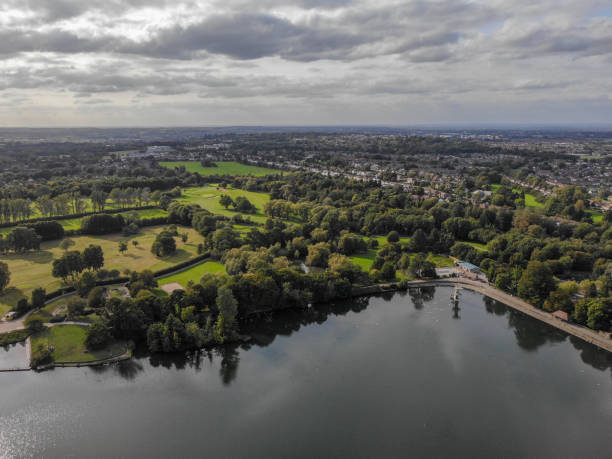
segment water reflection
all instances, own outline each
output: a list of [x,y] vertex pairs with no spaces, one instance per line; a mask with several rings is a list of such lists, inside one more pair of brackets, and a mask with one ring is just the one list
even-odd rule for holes
[[[367,309],[372,301],[382,300],[386,302],[408,297],[416,311],[424,310],[426,304],[434,300],[436,295],[436,287],[410,288],[407,292],[385,293],[370,297],[364,297],[322,305],[303,310],[289,310],[252,320],[242,325],[242,332],[253,339],[248,343],[176,354],[150,354],[141,347],[136,349],[133,359],[109,366],[93,367],[92,371],[99,373],[113,372],[124,379],[132,381],[145,369],[144,361],[154,368],[164,368],[170,370],[179,370],[191,369],[197,372],[202,370],[204,362],[208,362],[207,367],[214,367],[217,362],[221,382],[226,386],[230,385],[237,379],[241,351],[247,351],[253,348],[265,348],[273,344],[277,337],[288,337],[313,324],[323,324],[333,317],[341,317],[351,312],[357,314]],[[506,316],[517,343],[520,348],[531,353],[548,344],[564,342],[570,335],[547,324],[542,323],[491,298],[478,296],[474,298],[482,298],[486,312],[501,317]],[[612,369],[612,354],[601,350],[590,344],[570,336],[570,342],[579,352],[583,362],[595,368],[602,370]],[[462,303],[471,300],[461,299],[455,305],[449,304],[449,315],[455,320],[461,319]],[[438,300],[445,297],[447,289],[439,294]]]

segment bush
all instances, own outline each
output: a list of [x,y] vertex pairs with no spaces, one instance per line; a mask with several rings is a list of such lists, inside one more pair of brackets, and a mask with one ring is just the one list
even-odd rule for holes
[[50,351],[47,347],[40,343],[36,348],[32,350],[31,361],[31,367],[36,368],[40,366],[45,364],[52,363],[53,359]]

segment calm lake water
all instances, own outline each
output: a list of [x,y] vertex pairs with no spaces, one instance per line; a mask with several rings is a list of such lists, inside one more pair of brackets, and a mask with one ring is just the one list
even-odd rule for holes
[[167,357],[143,356],[113,367],[61,369],[40,373],[0,373],[0,457],[145,457],[278,458],[483,457],[610,457],[612,446],[612,360],[606,353],[474,292],[463,291],[458,312],[449,307],[450,288],[356,300],[304,313],[286,313],[252,327],[256,344],[218,352]]

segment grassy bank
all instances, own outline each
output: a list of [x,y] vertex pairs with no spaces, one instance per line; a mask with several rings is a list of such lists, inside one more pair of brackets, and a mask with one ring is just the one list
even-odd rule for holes
[[41,345],[44,348],[54,348],[51,354],[55,362],[87,362],[109,358],[115,355],[123,353],[127,350],[126,343],[117,341],[100,350],[94,351],[88,351],[85,345],[86,333],[88,327],[80,325],[57,325],[59,326],[50,327],[39,333],[32,336],[31,341],[32,353],[33,357]]

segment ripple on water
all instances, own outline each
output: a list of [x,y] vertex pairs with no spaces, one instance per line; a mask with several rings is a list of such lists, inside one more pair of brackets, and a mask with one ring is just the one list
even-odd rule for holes
[[0,416],[0,458],[29,458],[40,457],[46,451],[52,451],[59,441],[71,438],[76,438],[79,428],[80,419],[85,411],[83,406],[77,406],[52,403],[37,403],[29,405],[7,416]]

